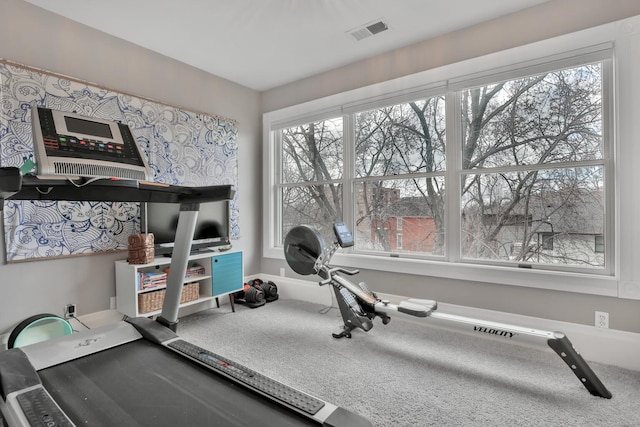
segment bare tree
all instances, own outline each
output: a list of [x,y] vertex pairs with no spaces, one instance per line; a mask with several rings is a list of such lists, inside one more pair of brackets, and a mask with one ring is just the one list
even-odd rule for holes
[[292,227],[299,224],[311,224],[324,231],[324,235],[330,235],[329,231],[332,223],[342,218],[342,196],[341,185],[331,182],[340,178],[343,170],[343,151],[341,123],[334,121],[323,121],[286,129],[282,132],[283,162],[283,182],[296,184],[283,188],[282,201],[287,223],[282,225],[284,235]]
[[[462,149],[461,168],[466,171],[461,180],[462,245],[463,257],[570,263],[600,263],[599,259],[574,237],[580,231],[566,232],[569,216],[577,223],[589,221],[589,234],[602,234],[602,204],[603,167],[586,163],[603,158],[601,96],[601,65],[595,64],[470,89],[460,93],[461,141],[452,141]],[[444,253],[445,213],[445,97],[441,96],[362,112],[355,114],[354,178],[356,224],[358,229],[370,229],[367,245],[373,249],[391,250],[388,230],[403,198],[421,198],[436,228],[425,232],[434,235],[433,254]],[[283,130],[283,175],[286,218],[290,223],[310,222],[327,226],[342,217],[343,141],[341,127],[337,120],[329,120]],[[550,253],[554,236],[567,242]]]
[[[543,208],[546,200],[565,200],[555,206],[555,213],[568,214],[571,206],[582,205],[582,218],[576,218],[583,222],[594,215],[588,195],[599,189],[603,180],[602,168],[582,168],[575,169],[566,163],[602,159],[601,112],[601,75],[599,65],[564,70],[466,91],[463,96],[464,149],[463,168],[470,171],[477,169],[478,173],[469,173],[462,182],[462,192],[465,203],[464,231],[467,235],[463,249],[468,256],[483,258],[503,258],[511,254],[505,249],[506,227],[518,228],[517,234],[509,237],[521,243],[515,254],[515,260],[532,260],[541,253],[545,245],[535,243],[543,225],[550,226],[549,216]],[[575,263],[571,256],[554,262]],[[510,173],[499,168],[514,168]]]

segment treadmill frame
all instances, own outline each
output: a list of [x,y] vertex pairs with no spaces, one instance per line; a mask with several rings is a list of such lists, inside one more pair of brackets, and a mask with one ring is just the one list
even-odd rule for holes
[[[235,191],[232,185],[197,187],[185,187],[125,180],[108,180],[74,183],[58,179],[42,179],[31,176],[21,177],[18,168],[0,168],[0,211],[4,206],[4,200],[54,200],[156,202],[181,203],[176,238],[162,311],[156,322],[143,317],[127,319],[121,322],[20,348],[10,349],[0,354],[0,412],[10,427],[41,425],[74,426],[74,424],[53,399],[41,382],[36,371],[141,339],[145,339],[169,349],[192,361],[209,369],[212,375],[221,375],[241,386],[250,390],[274,403],[304,416],[321,425],[367,427],[373,425],[361,416],[264,377],[271,383],[287,389],[287,393],[296,393],[318,401],[320,409],[311,414],[282,399],[278,393],[272,393],[243,379],[238,373],[250,373],[247,378],[256,378],[259,374],[201,348],[191,345],[194,355],[176,348],[175,343],[184,343],[175,333],[178,321],[178,311],[182,289],[182,279],[185,275],[200,203],[233,198]],[[33,396],[38,400],[30,401]]]

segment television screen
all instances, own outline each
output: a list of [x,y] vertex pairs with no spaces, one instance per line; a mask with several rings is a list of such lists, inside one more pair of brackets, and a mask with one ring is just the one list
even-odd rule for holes
[[[229,219],[229,200],[201,203],[193,238],[191,251],[205,250],[229,244],[229,234],[230,230]],[[180,209],[180,203],[164,203],[150,202],[141,204],[141,232],[154,234],[155,255],[170,255],[173,250],[173,245],[175,241],[175,235]]]

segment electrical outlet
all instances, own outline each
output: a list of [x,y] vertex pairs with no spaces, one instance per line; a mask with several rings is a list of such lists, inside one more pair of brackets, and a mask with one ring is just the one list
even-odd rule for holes
[[116,305],[117,301],[115,295],[114,297],[110,297],[110,308],[111,310],[115,310],[116,309]]
[[285,276],[285,269],[286,268],[282,267],[280,269],[280,276],[283,277]]
[[67,304],[65,308],[65,318],[69,318],[76,317],[76,304]]
[[598,328],[609,328],[609,314],[608,312],[604,312],[596,311],[595,314],[595,326]]

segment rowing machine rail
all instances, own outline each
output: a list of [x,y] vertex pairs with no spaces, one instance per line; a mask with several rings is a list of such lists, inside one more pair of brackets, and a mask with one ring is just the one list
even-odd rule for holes
[[383,324],[387,325],[393,316],[416,319],[421,318],[433,325],[453,329],[487,338],[497,338],[508,342],[548,346],[569,366],[579,380],[592,395],[611,399],[611,394],[564,333],[530,328],[478,319],[440,312],[436,301],[420,299],[408,299],[397,304],[393,304],[386,300],[382,300],[363,283],[355,284],[346,277],[356,275],[359,270],[349,270],[339,267],[331,267],[329,263],[332,256],[340,246],[339,242],[347,241],[349,247],[354,243],[345,234],[345,226],[334,227],[339,240],[329,247],[325,245],[323,237],[314,229],[306,225],[297,226],[290,230],[285,239],[284,245],[285,257],[290,267],[300,275],[318,274],[321,278],[319,285],[331,285],[337,301],[344,323],[342,331],[332,334],[334,338],[351,338],[353,329],[361,329],[366,332],[373,328],[373,319],[380,317]]

